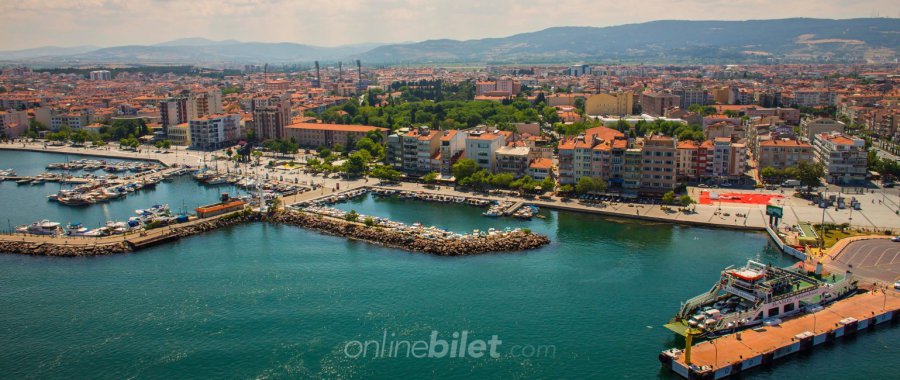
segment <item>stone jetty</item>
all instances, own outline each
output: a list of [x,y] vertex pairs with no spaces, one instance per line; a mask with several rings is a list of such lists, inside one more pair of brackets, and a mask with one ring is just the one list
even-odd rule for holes
[[523,230],[499,233],[492,235],[468,237],[457,239],[436,239],[394,229],[375,226],[368,226],[364,224],[301,211],[286,211],[268,217],[270,222],[282,223],[314,230],[328,234],[346,237],[389,247],[444,256],[458,256],[471,255],[492,252],[507,252],[527,250],[538,248],[549,243],[549,238]]
[[120,236],[96,238],[47,237],[11,235],[0,235],[0,252],[16,254],[67,257],[98,256],[133,252],[152,246],[229,226],[260,221],[293,225],[328,234],[340,236],[393,248],[445,256],[460,256],[494,252],[512,252],[538,248],[549,243],[549,238],[524,230],[506,231],[483,235],[466,235],[456,238],[437,238],[383,226],[368,226],[364,224],[302,211],[287,210],[264,216],[246,210],[216,217]]

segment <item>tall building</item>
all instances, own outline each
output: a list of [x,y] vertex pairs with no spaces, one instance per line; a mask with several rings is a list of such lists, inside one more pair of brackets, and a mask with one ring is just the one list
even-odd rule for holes
[[813,158],[813,149],[812,145],[792,139],[771,139],[759,142],[756,157],[759,163],[758,168],[762,169],[769,167],[781,170],[790,167],[795,167],[801,161],[811,161]]
[[19,111],[11,110],[9,111],[0,111],[0,137],[6,136],[8,138],[16,138],[25,133],[28,126],[28,119],[26,111]]
[[94,70],[96,71],[91,71],[89,74],[91,82],[92,81],[108,81],[112,79],[111,76],[111,72],[107,70]]
[[680,97],[676,95],[665,93],[642,93],[640,97],[641,112],[653,116],[660,116],[664,115],[667,108],[680,106]]
[[589,115],[600,115],[623,116],[632,114],[633,104],[633,96],[631,93],[619,92],[620,93],[600,94],[592,95],[585,100],[585,112]]
[[469,133],[466,139],[466,157],[475,161],[478,166],[491,172],[495,172],[497,167],[496,152],[499,148],[506,145],[506,134],[498,132],[474,131]]
[[648,195],[657,195],[673,190],[677,182],[676,173],[676,148],[675,139],[671,137],[651,134],[644,139],[642,149],[640,188],[639,192]]
[[254,133],[257,140],[278,139],[285,137],[285,127],[291,123],[291,104],[290,97],[286,95],[265,95],[254,98],[252,103],[253,125]]
[[189,121],[190,146],[195,149],[206,150],[211,150],[220,149],[236,143],[239,138],[239,131],[240,115],[236,114],[231,114],[225,115],[220,114],[205,116]]
[[191,92],[183,92],[177,95],[171,96],[161,101],[159,105],[161,126],[167,135],[169,126],[187,123],[191,120],[209,115],[220,114],[223,112],[222,97],[220,90],[216,88],[212,88],[207,90]]
[[693,104],[697,104],[702,106],[710,104],[710,97],[708,91],[704,89],[695,87],[681,87],[673,90],[673,94],[680,97],[680,108],[686,110]]
[[801,134],[807,141],[812,142],[815,136],[824,133],[833,133],[831,132],[843,133],[845,128],[845,124],[839,121],[827,118],[817,118],[812,120],[808,119],[804,120],[801,124]]
[[323,124],[315,123],[298,123],[289,125],[284,128],[285,138],[293,138],[300,146],[316,148],[319,147],[331,147],[337,144],[343,144],[354,143],[367,136],[370,131],[378,131],[382,136],[382,141],[386,139],[388,129],[373,126],[355,125]]
[[825,166],[825,176],[828,183],[839,184],[864,184],[867,171],[867,152],[865,148],[865,141],[859,138],[836,132],[819,134],[815,136],[813,144],[814,153],[818,161]]

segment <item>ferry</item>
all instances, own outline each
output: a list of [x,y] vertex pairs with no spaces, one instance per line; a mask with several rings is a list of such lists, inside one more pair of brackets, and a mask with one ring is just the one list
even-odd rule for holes
[[21,233],[39,235],[59,235],[63,233],[63,229],[58,222],[52,222],[48,220],[40,220],[42,221],[35,222],[30,225],[24,225],[17,228],[15,232]]
[[802,269],[793,267],[781,268],[749,260],[742,268],[729,267],[722,271],[720,280],[708,291],[684,302],[680,310],[665,327],[680,335],[686,335],[690,328],[692,335],[709,338],[731,333],[759,325],[773,325],[779,323],[782,319],[812,310],[855,293],[857,284],[848,271],[846,276],[831,275],[820,278],[803,273]]

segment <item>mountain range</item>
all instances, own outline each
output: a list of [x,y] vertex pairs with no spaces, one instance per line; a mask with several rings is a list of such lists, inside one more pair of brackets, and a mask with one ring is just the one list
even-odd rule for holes
[[825,19],[793,18],[772,20],[728,21],[684,21],[666,20],[606,27],[557,27],[499,38],[490,38],[461,41],[446,39],[397,44],[366,44],[326,47],[289,43],[242,42],[233,40],[215,41],[202,38],[188,38],[151,45],[136,45],[99,48],[87,46],[70,48],[49,47],[25,50],[0,52],[0,60],[52,64],[101,64],[108,63],[141,64],[282,63],[360,59],[368,64],[413,63],[555,63],[579,61],[592,62],[734,62],[776,59],[797,59],[827,61],[856,61],[873,56],[896,60],[900,46],[900,18]]

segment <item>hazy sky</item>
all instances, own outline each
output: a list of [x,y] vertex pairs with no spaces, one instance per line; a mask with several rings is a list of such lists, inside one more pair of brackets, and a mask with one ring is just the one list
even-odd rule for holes
[[308,1],[301,0],[0,0],[0,51],[45,46],[152,44],[184,37],[204,37],[217,40],[232,39],[243,41],[292,42],[326,46],[367,42],[399,42],[441,38],[464,39],[505,36],[557,26],[607,26],[663,19],[761,19],[795,17],[845,18],[881,16],[898,17],[900,6],[897,0],[648,0],[624,1],[596,0],[325,0]]

